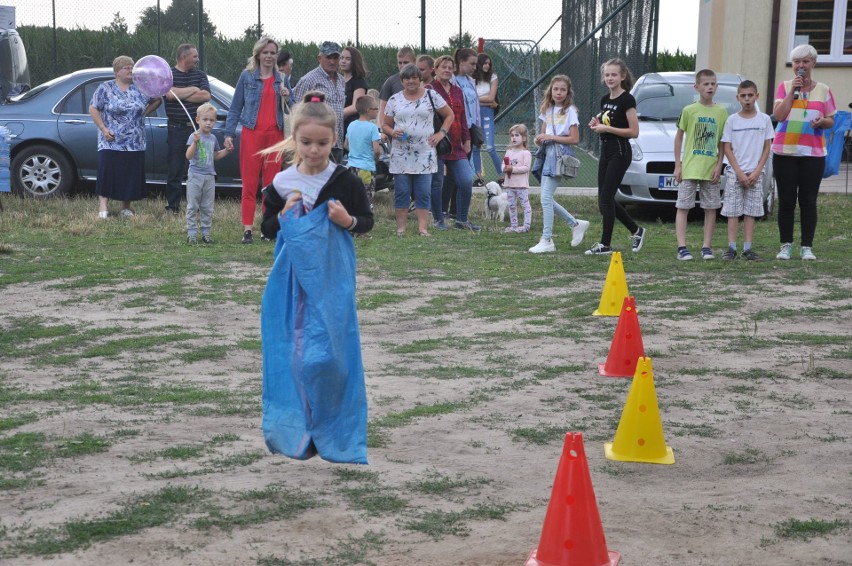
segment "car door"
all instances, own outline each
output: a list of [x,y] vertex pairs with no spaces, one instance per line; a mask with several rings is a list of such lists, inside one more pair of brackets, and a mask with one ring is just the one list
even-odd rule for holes
[[97,138],[98,130],[88,111],[92,96],[100,84],[112,78],[104,76],[91,79],[79,85],[68,94],[57,106],[57,126],[58,134],[63,145],[68,149],[77,165],[80,177],[88,179],[96,179],[97,169]]
[[168,126],[164,103],[160,104],[156,111],[146,118],[147,139],[146,158],[146,173],[148,182],[162,184],[166,183],[168,170],[168,151],[167,142]]

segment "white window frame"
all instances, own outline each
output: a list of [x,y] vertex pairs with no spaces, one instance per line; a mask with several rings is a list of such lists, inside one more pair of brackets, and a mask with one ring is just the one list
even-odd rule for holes
[[[852,54],[846,55],[843,54],[843,46],[846,31],[845,26],[846,22],[845,19],[849,2],[852,0],[834,0],[834,8],[831,34],[830,53],[819,53],[819,63],[848,63],[852,64]],[[796,18],[798,5],[798,0],[792,0],[788,46],[787,57],[786,61],[790,64],[789,53],[797,44],[795,41]]]

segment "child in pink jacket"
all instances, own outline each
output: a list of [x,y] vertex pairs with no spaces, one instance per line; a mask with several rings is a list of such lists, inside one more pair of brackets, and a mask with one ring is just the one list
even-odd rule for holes
[[[522,124],[515,124],[510,129],[510,147],[505,154],[503,171],[505,175],[503,187],[507,194],[508,205],[511,225],[504,230],[508,233],[527,233],[530,229],[532,212],[529,200],[529,184],[528,180],[532,157],[528,147],[528,128]],[[524,225],[519,227],[518,222],[518,201],[523,208],[524,214]]]

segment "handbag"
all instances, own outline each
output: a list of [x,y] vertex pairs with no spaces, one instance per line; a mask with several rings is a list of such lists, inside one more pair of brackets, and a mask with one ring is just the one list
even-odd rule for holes
[[472,124],[469,129],[471,144],[476,147],[481,147],[485,142],[485,133],[483,128],[477,124]]
[[[445,133],[444,137],[437,143],[435,147],[437,155],[440,156],[449,154],[452,150],[452,145],[448,133]],[[427,88],[427,93],[433,112],[433,125],[435,134],[436,133],[442,130],[443,124],[443,119],[437,114],[433,99],[432,98],[431,93]]]

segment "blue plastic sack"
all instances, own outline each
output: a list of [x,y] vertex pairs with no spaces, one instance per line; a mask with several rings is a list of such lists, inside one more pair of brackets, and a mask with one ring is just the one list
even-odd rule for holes
[[263,431],[269,451],[298,459],[307,459],[317,454],[326,461],[367,464],[367,405],[355,297],[356,262],[353,239],[347,232],[329,220],[327,205],[323,203],[301,217],[301,207],[294,207],[279,220],[281,226],[275,248],[275,258],[262,299],[261,328],[263,363]]
[[839,170],[845,141],[845,135],[852,127],[852,115],[847,111],[837,111],[834,116],[834,126],[830,129],[824,132],[827,151],[823,178],[839,174]]

